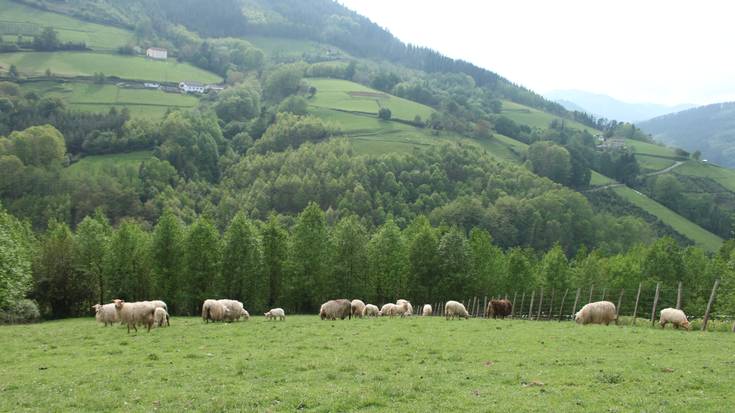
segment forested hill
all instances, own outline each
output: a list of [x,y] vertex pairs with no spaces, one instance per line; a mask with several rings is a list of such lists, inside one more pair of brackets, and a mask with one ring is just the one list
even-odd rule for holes
[[735,168],[735,102],[708,105],[660,117],[639,124],[641,128],[666,144],[683,148],[689,151],[700,151],[703,158],[711,162],[731,168]]
[[185,35],[176,26],[181,25],[203,37],[237,37],[256,35],[302,40],[307,39],[335,46],[357,57],[379,59],[430,73],[461,73],[471,76],[476,84],[500,97],[562,116],[584,121],[590,121],[584,114],[567,111],[562,105],[551,101],[490,71],[465,61],[451,59],[428,48],[405,44],[387,31],[368,19],[331,0],[214,0],[210,1],[192,0],[68,0],[61,2],[49,0],[19,0],[27,4],[93,21],[122,26],[148,36],[152,32],[171,41],[175,46],[184,47]]

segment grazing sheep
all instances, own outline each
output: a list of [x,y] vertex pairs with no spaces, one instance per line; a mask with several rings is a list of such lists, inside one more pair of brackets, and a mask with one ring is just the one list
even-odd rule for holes
[[364,315],[367,317],[376,317],[379,315],[379,311],[380,311],[378,307],[372,304],[367,304],[365,307]]
[[422,315],[425,316],[430,316],[433,314],[433,310],[431,305],[429,304],[425,304],[423,307],[422,311]]
[[491,300],[488,304],[485,311],[485,317],[488,318],[492,317],[493,318],[501,317],[503,320],[506,316],[510,316],[512,311],[512,304],[510,300],[504,299],[498,300]]
[[272,320],[279,319],[285,322],[285,313],[283,309],[281,308],[274,308],[276,309],[272,309],[264,314],[266,319],[274,319]]
[[690,329],[690,324],[685,314],[682,310],[671,308],[667,308],[660,311],[660,318],[659,323],[663,329],[667,323],[671,323],[676,328],[682,327],[688,330]]
[[353,299],[351,303],[351,308],[352,316],[358,318],[363,318],[365,310],[365,306],[366,307],[364,302],[358,299]]
[[137,333],[137,324],[146,325],[149,332],[154,322],[154,313],[156,308],[153,304],[146,302],[127,303],[119,299],[113,300],[120,322],[127,324],[128,332],[129,334],[131,326]]
[[351,301],[344,299],[339,299],[337,300],[331,300],[323,304],[320,309],[320,318],[323,320],[327,319],[331,320],[335,320],[339,318],[343,320],[347,318],[351,319]]
[[468,319],[469,315],[464,305],[461,303],[454,301],[448,301],[445,305],[445,311],[444,309],[445,316],[447,320],[456,318],[454,317]]
[[397,305],[392,303],[386,303],[385,306],[384,304],[378,314],[380,316],[388,316],[392,318],[394,315],[398,315],[399,313],[399,309]]
[[165,309],[161,307],[156,307],[154,313],[154,324],[158,327],[163,327],[165,323],[166,326],[170,326],[169,315]]
[[164,301],[158,300],[153,300],[149,302],[151,303],[157,308],[161,308],[165,310],[168,314],[168,309],[167,305]]
[[214,322],[219,321],[225,321],[228,316],[229,308],[219,301],[210,299],[204,301],[202,308],[202,316],[203,320],[207,322],[212,321]]
[[114,303],[109,304],[104,304],[106,305],[97,304],[92,307],[96,311],[95,317],[97,322],[104,323],[105,328],[108,324],[112,325],[118,322],[119,318]]
[[412,316],[413,314],[413,308],[410,302],[406,300],[402,299],[400,299],[396,301],[397,313],[398,314],[402,317],[407,316]]
[[228,310],[225,317],[225,321],[239,321],[240,318],[244,316],[247,321],[249,318],[249,314],[245,310],[242,302],[236,300],[224,299],[216,300],[224,305]]
[[602,324],[609,325],[609,323],[613,321],[617,324],[618,323],[615,305],[611,302],[607,301],[596,302],[590,303],[582,307],[575,315],[575,321],[579,324]]

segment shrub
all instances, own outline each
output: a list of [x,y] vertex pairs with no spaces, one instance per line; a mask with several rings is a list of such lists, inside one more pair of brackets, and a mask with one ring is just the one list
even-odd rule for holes
[[6,308],[0,309],[0,324],[15,324],[32,323],[40,321],[40,311],[35,301],[26,299],[23,299],[11,304]]

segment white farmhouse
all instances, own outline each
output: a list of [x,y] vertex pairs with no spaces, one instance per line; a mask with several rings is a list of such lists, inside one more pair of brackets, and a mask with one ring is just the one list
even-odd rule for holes
[[206,89],[206,86],[200,83],[196,82],[180,82],[179,85],[179,89],[187,93],[205,93]]
[[153,59],[166,60],[168,54],[167,49],[159,48],[155,47],[151,47],[146,50],[146,56]]

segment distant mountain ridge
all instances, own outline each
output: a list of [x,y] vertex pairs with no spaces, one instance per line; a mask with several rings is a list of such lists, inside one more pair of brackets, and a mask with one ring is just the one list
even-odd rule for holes
[[629,103],[621,101],[606,95],[576,90],[557,90],[545,94],[546,97],[559,103],[569,110],[581,110],[599,117],[621,121],[634,122],[638,122],[643,121],[667,114],[673,113],[692,108],[696,105],[684,104],[673,106],[669,106],[651,103]]
[[703,158],[726,167],[735,168],[735,102],[727,102],[708,105],[691,109],[684,111],[655,118],[638,125],[642,130],[653,135],[658,140],[668,145],[680,147],[690,151],[701,150]]

